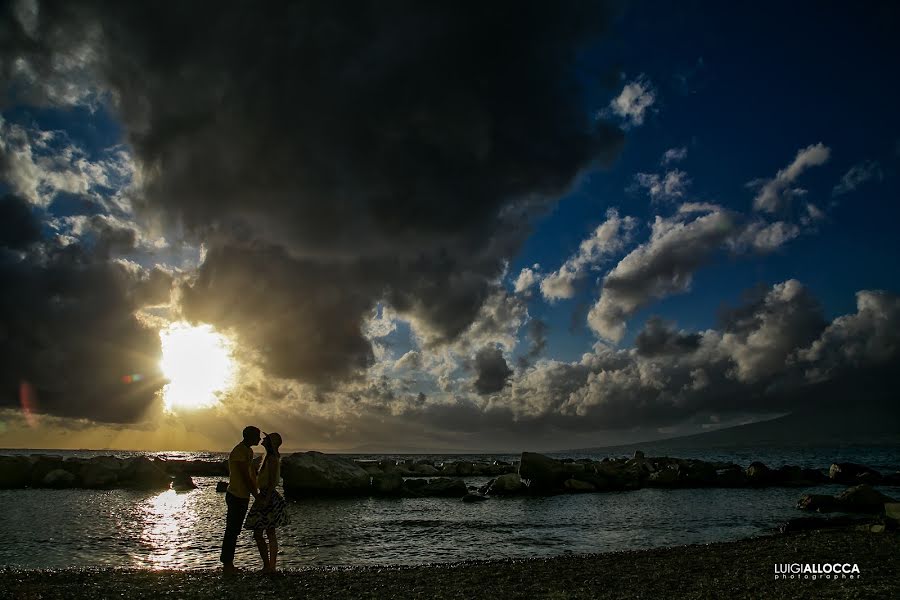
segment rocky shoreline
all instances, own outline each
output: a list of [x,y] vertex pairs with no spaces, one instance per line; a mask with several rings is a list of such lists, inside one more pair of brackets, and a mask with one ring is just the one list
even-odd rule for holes
[[[900,472],[884,474],[866,466],[852,463],[833,463],[828,472],[788,465],[773,469],[755,461],[745,468],[737,464],[665,457],[648,457],[637,451],[632,458],[576,459],[554,459],[537,453],[523,452],[517,463],[454,463],[432,464],[427,461],[354,461],[343,457],[313,452],[293,454],[284,458],[282,472],[285,495],[291,498],[337,495],[433,496],[460,497],[467,501],[476,501],[491,497],[518,495],[542,495],[636,490],[645,487],[676,489],[714,487],[724,488],[809,487],[825,484],[838,484],[850,486],[900,485]],[[480,486],[466,486],[460,476],[494,477]],[[894,501],[888,497],[881,503]],[[429,479],[415,479],[415,475]]]
[[[270,576],[250,572],[226,579],[214,570],[162,571],[123,569],[0,570],[0,599],[74,599],[187,597],[201,599],[245,598],[252,596],[307,598],[468,598],[472,597],[581,599],[656,598],[712,599],[719,598],[900,598],[900,563],[897,559],[900,532],[871,533],[857,525],[752,538],[740,541],[589,555],[568,555],[539,559],[482,561],[403,567],[398,566],[313,568],[286,571]],[[836,561],[858,566],[859,578],[775,580],[775,565],[832,563]]]
[[[514,462],[434,461],[428,460],[364,460],[313,452],[294,453],[283,457],[283,483],[286,496],[290,498],[339,495],[363,496],[454,497],[475,501],[501,496],[624,491],[644,488],[700,488],[704,487],[753,488],[778,486],[809,487],[823,484],[900,486],[900,472],[882,473],[863,465],[848,463],[833,463],[828,472],[788,465],[773,469],[760,462],[753,462],[745,468],[737,464],[665,457],[647,457],[639,450],[631,458],[577,459],[556,459],[532,452],[523,452],[519,460]],[[0,488],[165,489],[171,487],[182,490],[195,487],[191,477],[202,476],[228,477],[227,460],[166,460],[142,456],[123,459],[112,456],[76,458],[39,454],[26,456],[0,456]],[[466,486],[466,477],[492,478],[481,486]],[[815,506],[839,506],[841,502],[829,504],[822,495]]]

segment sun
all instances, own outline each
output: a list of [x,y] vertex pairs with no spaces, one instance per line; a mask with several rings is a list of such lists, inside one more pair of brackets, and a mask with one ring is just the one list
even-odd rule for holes
[[160,332],[162,349],[161,370],[169,382],[163,389],[163,399],[166,410],[172,412],[182,409],[196,409],[213,407],[219,403],[218,395],[230,389],[234,383],[235,364],[232,357],[233,347],[231,340],[215,331],[212,326],[205,324],[196,326],[182,322],[171,324]]

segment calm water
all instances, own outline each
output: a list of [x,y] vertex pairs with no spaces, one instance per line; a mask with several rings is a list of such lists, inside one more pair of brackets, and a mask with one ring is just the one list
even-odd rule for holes
[[[291,526],[280,530],[281,566],[384,564],[404,564],[620,550],[737,539],[774,530],[781,521],[803,514],[793,508],[798,497],[809,489],[770,488],[759,490],[666,490],[644,489],[631,492],[499,499],[470,505],[454,499],[344,499],[289,502]],[[0,490],[0,565],[32,568],[76,566],[134,566],[150,568],[200,568],[217,566],[225,513],[224,496],[215,492],[216,477],[194,478],[200,488],[186,493],[121,490]],[[760,449],[712,452],[678,452],[678,456],[731,461],[744,465],[757,458],[772,466],[791,464],[825,468],[834,460],[861,462],[886,471],[898,469],[900,448],[868,447],[772,451]],[[240,540],[236,561],[254,568],[259,560],[250,532],[244,531]],[[124,452],[54,451],[64,455],[133,454]],[[840,486],[819,486],[816,493],[836,493]],[[198,453],[154,453],[175,457],[197,457]],[[883,488],[884,493],[900,497],[899,488]],[[465,481],[478,486],[488,479],[472,477]]]

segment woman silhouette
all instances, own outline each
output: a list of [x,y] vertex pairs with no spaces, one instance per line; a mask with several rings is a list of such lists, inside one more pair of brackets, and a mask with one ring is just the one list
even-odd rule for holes
[[257,476],[259,496],[254,502],[247,515],[243,528],[252,530],[263,562],[263,572],[275,572],[278,548],[276,528],[290,523],[284,499],[275,489],[280,480],[280,455],[278,450],[282,442],[281,437],[278,433],[266,434],[262,442],[266,454]]

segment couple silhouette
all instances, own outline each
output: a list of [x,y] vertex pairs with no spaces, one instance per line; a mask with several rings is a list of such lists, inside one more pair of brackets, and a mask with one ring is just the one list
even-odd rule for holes
[[[256,427],[249,426],[243,429],[243,440],[234,447],[228,458],[229,482],[225,496],[227,510],[225,530],[220,560],[223,564],[223,574],[232,574],[238,571],[234,564],[234,558],[238,537],[242,527],[253,531],[263,565],[262,572],[270,573],[275,571],[278,548],[276,528],[289,524],[285,501],[275,489],[280,479],[280,459],[279,448],[282,442],[281,436],[277,433],[266,434]],[[267,451],[258,472],[254,472],[252,447],[259,444],[263,434],[262,445]],[[254,499],[253,507],[249,507],[251,495]]]

